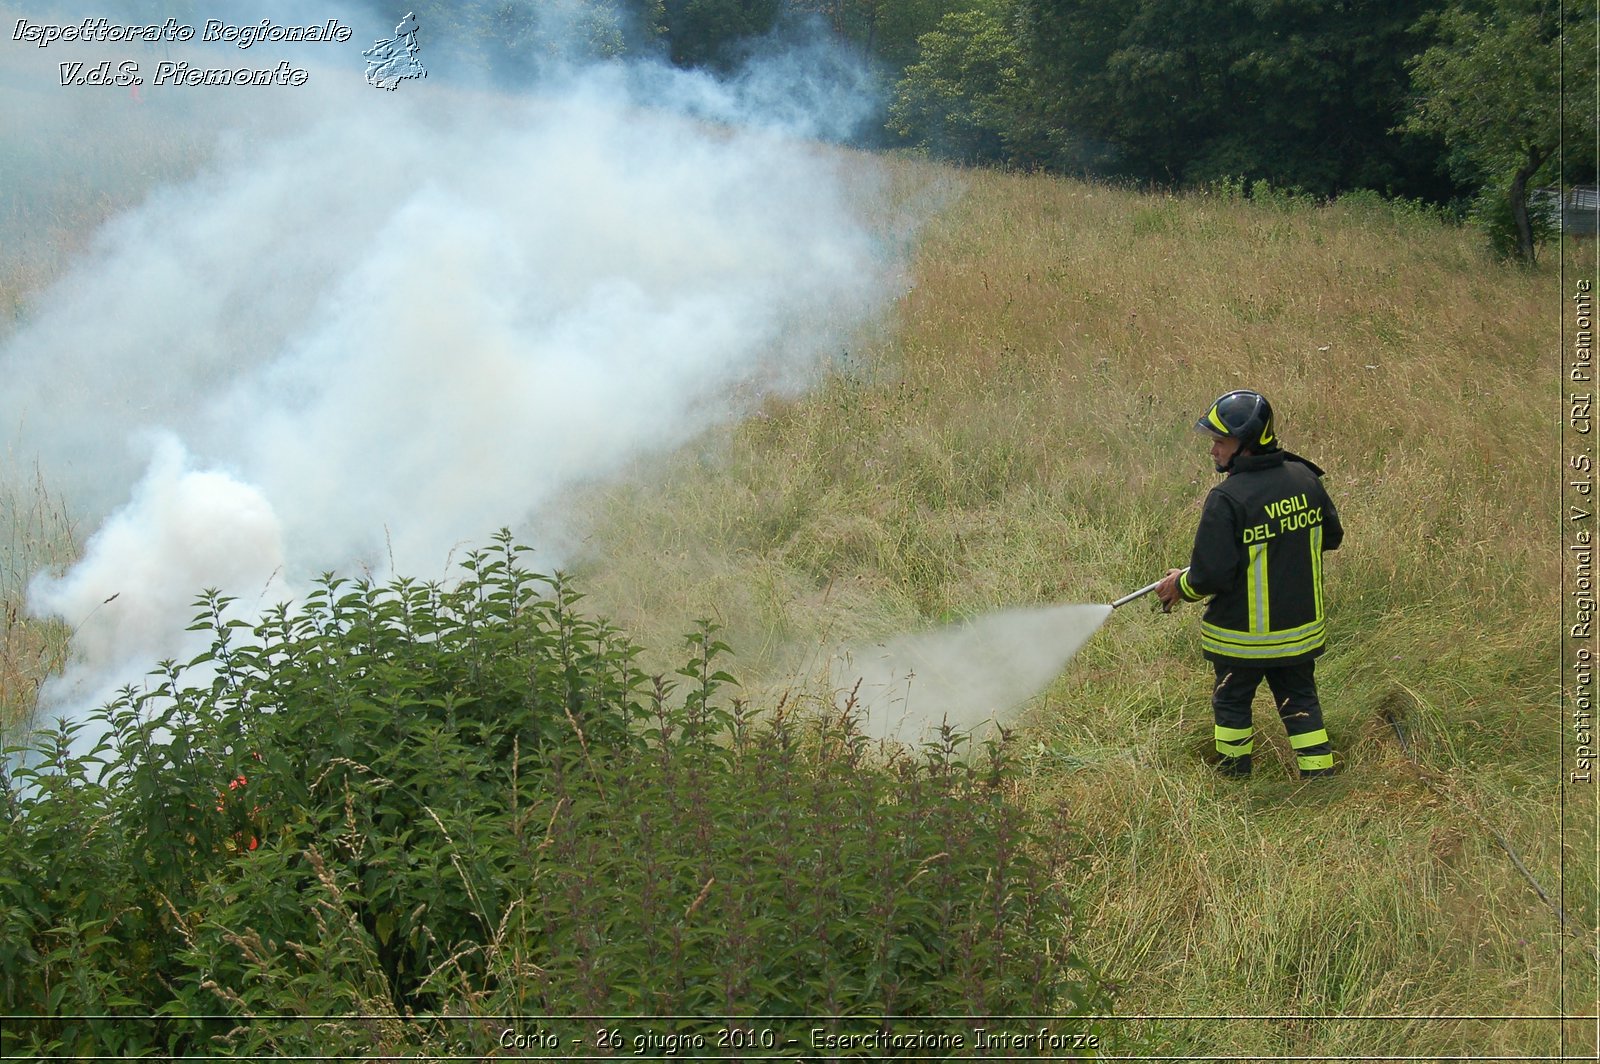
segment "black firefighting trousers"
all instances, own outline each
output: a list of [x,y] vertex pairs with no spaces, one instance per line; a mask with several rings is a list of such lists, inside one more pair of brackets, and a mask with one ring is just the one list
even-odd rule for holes
[[1333,767],[1332,746],[1323,723],[1312,659],[1290,666],[1260,667],[1214,662],[1217,680],[1212,697],[1219,771],[1241,775],[1250,773],[1254,735],[1252,705],[1258,687],[1265,678],[1285,727],[1302,776],[1316,775]]

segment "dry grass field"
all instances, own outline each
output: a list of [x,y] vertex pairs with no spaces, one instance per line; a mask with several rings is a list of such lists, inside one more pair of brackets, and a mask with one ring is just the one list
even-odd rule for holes
[[[1017,742],[1025,773],[1016,797],[1080,824],[1089,955],[1118,987],[1119,1013],[1160,1017],[1127,1027],[1193,1054],[1554,1054],[1562,1035],[1552,1015],[1592,1012],[1595,986],[1592,795],[1568,795],[1565,932],[1505,848],[1552,894],[1563,887],[1559,779],[1558,281],[1553,252],[1531,273],[1490,261],[1476,233],[1415,211],[1360,199],[1318,205],[1279,195],[1145,193],[1035,176],[933,172],[903,163],[902,184],[936,189],[942,206],[919,236],[911,286],[888,329],[848,354],[823,387],[798,400],[773,403],[723,437],[641,472],[633,488],[599,494],[587,583],[595,603],[652,646],[702,614],[723,621],[759,689],[804,687],[835,644],[1021,603],[1107,601],[1185,561],[1200,501],[1215,477],[1191,422],[1222,391],[1248,385],[1273,399],[1286,445],[1323,465],[1349,534],[1327,565],[1332,637],[1320,669],[1329,729],[1348,768],[1315,790],[1294,780],[1287,745],[1262,696],[1257,775],[1246,785],[1213,780],[1197,756],[1210,740],[1209,673],[1199,654],[1196,611],[1119,610],[1026,716]],[[1593,1047],[1592,1023],[1571,1022],[1567,1048]],[[1569,274],[1583,270],[1584,249],[1571,250]]]

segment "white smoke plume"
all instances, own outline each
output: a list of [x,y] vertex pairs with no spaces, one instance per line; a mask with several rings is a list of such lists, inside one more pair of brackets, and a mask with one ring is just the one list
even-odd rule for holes
[[[107,224],[84,257],[35,302],[0,352],[0,420],[9,453],[41,468],[100,528],[71,572],[34,581],[29,606],[76,629],[69,673],[46,688],[46,708],[81,713],[164,656],[184,657],[190,602],[207,585],[270,606],[320,571],[357,566],[442,577],[452,549],[484,542],[495,529],[559,526],[564,492],[613,473],[638,455],[678,445],[772,391],[798,389],[897,293],[901,250],[884,235],[873,165],[799,137],[827,124],[755,107],[772,82],[750,74],[760,93],[661,68],[610,66],[568,71],[519,97],[461,90],[431,79],[384,91],[364,86],[358,48],[393,28],[367,19],[337,65],[325,56],[304,87],[166,90],[236,94],[237,122],[221,103],[214,163]],[[147,86],[141,101],[109,96],[117,107],[163,108],[170,100]],[[263,92],[286,102],[264,109]]]
[[[53,678],[42,692],[46,704],[67,705],[105,701],[121,678],[133,682],[156,661],[189,649],[182,636],[197,590],[214,587],[256,591],[268,604],[290,597],[281,580],[283,545],[281,528],[269,502],[259,491],[224,474],[190,469],[179,442],[168,436],[160,440],[146,476],[135,486],[130,502],[111,516],[88,541],[82,561],[63,576],[39,575],[30,587],[30,607],[41,613],[76,620],[73,642],[78,665],[63,677]],[[188,584],[169,578],[182,573]]]

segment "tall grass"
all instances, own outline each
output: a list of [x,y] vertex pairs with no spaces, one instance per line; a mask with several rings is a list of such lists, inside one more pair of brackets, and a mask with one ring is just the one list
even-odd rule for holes
[[63,500],[53,494],[36,471],[31,479],[0,482],[0,582],[0,735],[26,718],[36,704],[38,691],[47,677],[63,665],[68,647],[68,633],[63,625],[29,616],[26,609],[27,584],[38,571],[66,566],[78,556],[77,532]]
[[[1191,422],[1221,391],[1249,385],[1273,399],[1286,445],[1323,465],[1349,535],[1327,566],[1332,639],[1320,669],[1329,729],[1349,771],[1315,790],[1293,782],[1288,747],[1264,703],[1257,777],[1243,785],[1213,781],[1197,757],[1210,740],[1209,671],[1200,660],[1195,615],[1119,611],[1030,714],[1021,801],[1092,825],[1081,850],[1093,899],[1087,951],[1120,987],[1119,1012],[1171,1016],[1273,1015],[1292,1018],[1149,1021],[1147,1031],[1190,1053],[1553,1053],[1561,1033],[1550,1021],[1391,1019],[1417,1015],[1550,1015],[1563,999],[1576,1011],[1595,1001],[1593,883],[1567,860],[1567,932],[1485,825],[1492,825],[1546,890],[1560,883],[1558,605],[1556,411],[1559,296],[1553,267],[1531,272],[1493,263],[1476,233],[1420,211],[1357,198],[1330,205],[1234,190],[1167,196],[1034,176],[975,173],[927,225],[889,336],[870,338],[810,396],[773,404],[720,440],[596,501],[594,599],[641,636],[713,608],[775,688],[802,681],[835,643],[1023,602],[1107,600],[1186,560],[1200,501],[1215,478]],[[1566,843],[1577,854],[1588,844],[1579,794]],[[1384,710],[1398,712],[1415,758],[1404,753]],[[1585,1023],[1566,1034],[1592,1047]]]

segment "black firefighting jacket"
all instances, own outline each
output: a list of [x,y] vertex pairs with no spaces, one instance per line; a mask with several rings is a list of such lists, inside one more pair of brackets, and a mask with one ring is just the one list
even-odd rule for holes
[[1344,535],[1336,510],[1320,479],[1321,470],[1308,461],[1283,451],[1237,457],[1227,478],[1208,494],[1195,539],[1189,570],[1179,581],[1180,592],[1191,602],[1212,595],[1202,621],[1202,650],[1209,660],[1265,667],[1292,664],[1320,655],[1325,639],[1321,554],[1338,548]]

